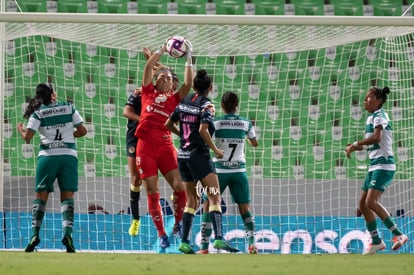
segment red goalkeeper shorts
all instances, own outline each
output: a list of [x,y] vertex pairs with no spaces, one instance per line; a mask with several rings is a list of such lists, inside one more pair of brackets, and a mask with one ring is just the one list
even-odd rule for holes
[[164,175],[173,170],[178,169],[177,154],[176,150],[173,144],[170,140],[164,140],[161,142],[157,142],[157,140],[146,141],[143,139],[139,139],[137,145],[136,155],[137,161],[137,168],[139,172],[140,170],[141,180],[153,176],[158,175],[158,169]]

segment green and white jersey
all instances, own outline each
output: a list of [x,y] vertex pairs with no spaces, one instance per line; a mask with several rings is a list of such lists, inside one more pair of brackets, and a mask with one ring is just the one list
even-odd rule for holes
[[43,105],[36,111],[32,114],[28,121],[27,128],[33,131],[39,131],[40,137],[39,156],[71,155],[77,157],[75,139],[73,135],[74,129],[78,125],[83,123],[83,120],[79,113],[72,104],[65,102],[58,102],[49,106]]
[[255,139],[256,137],[251,121],[238,115],[228,114],[216,119],[214,123],[215,125],[215,143],[218,148],[224,151],[224,155],[223,159],[213,158],[217,173],[223,173],[246,172],[246,162],[244,150],[246,136],[250,139]]
[[382,131],[381,142],[377,144],[369,145],[367,149],[370,161],[369,171],[379,170],[383,170],[394,171],[396,170],[393,154],[392,145],[392,129],[388,114],[381,109],[379,109],[373,113],[368,116],[366,124],[365,133],[365,138],[369,137],[374,134],[374,130],[377,126],[381,125],[383,130]]

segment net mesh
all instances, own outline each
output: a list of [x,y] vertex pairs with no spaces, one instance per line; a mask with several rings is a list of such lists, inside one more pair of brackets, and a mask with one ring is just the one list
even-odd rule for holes
[[[234,91],[240,96],[240,114],[252,120],[260,145],[256,148],[247,148],[248,173],[251,183],[252,209],[256,219],[256,235],[259,251],[278,253],[360,252],[369,241],[362,218],[356,216],[359,191],[367,169],[367,152],[358,153],[348,160],[343,153],[345,145],[363,137],[366,115],[362,103],[369,86],[390,86],[391,93],[385,107],[393,121],[395,154],[398,169],[394,182],[384,195],[383,203],[397,219],[400,229],[412,236],[413,188],[410,183],[413,177],[413,140],[414,56],[413,27],[244,25],[127,24],[36,23],[2,23],[4,31],[0,37],[4,47],[4,88],[1,92],[4,118],[2,138],[4,234],[0,237],[2,248],[18,249],[24,247],[30,236],[30,216],[38,137],[30,144],[24,144],[16,132],[16,123],[21,121],[24,109],[37,83],[48,81],[55,86],[59,100],[72,101],[83,117],[88,131],[87,136],[78,140],[80,189],[76,196],[75,245],[81,250],[113,250],[154,252],[158,249],[155,227],[147,214],[145,192],[141,197],[141,231],[137,238],[129,238],[129,182],[125,149],[126,119],[121,115],[128,96],[141,82],[145,61],[141,47],[156,49],[171,35],[186,36],[193,44],[195,69],[206,69],[214,78],[214,87],[211,97],[216,104],[217,115],[221,115],[220,98],[225,91]],[[42,229],[40,249],[61,249],[61,224],[59,196],[57,191],[48,202],[46,219]],[[242,223],[227,191],[223,196],[224,226],[226,238],[243,250],[246,246]],[[171,211],[170,189],[161,178],[161,195],[167,230],[171,232],[174,220]],[[183,80],[184,60],[163,56],[160,62],[173,67],[179,78]],[[197,214],[192,237],[199,245],[199,216]],[[175,253],[179,241],[172,236],[170,251]],[[390,233],[381,227],[381,234],[391,239]],[[403,252],[414,252],[409,245]]]

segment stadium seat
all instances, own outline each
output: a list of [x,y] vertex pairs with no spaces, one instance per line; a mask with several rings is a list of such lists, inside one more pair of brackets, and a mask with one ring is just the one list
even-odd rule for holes
[[14,39],[16,49],[20,49],[21,54],[24,55],[28,53],[29,52],[33,52],[37,50],[43,43],[44,41],[44,37],[42,36],[37,35],[33,36],[26,36],[19,38]]
[[361,129],[364,129],[365,121],[365,111],[363,108],[363,103],[361,102],[357,102],[357,98],[356,100],[355,97],[350,105],[345,105],[344,108],[342,123],[343,121],[343,127],[348,127],[350,134],[351,137],[353,133],[357,132],[361,133]]
[[363,16],[363,0],[333,0],[332,2],[334,6],[334,14],[338,16]]
[[[264,153],[262,148],[258,147],[254,148],[246,148],[245,154],[246,158],[247,167],[251,167],[249,168],[248,169],[248,173],[252,171],[252,166],[259,165],[264,165],[260,162],[263,161],[263,155]],[[246,147],[248,146],[250,145],[246,145]]]
[[17,4],[17,11],[20,12],[47,12],[47,1],[45,0],[16,0]]
[[266,176],[280,178],[290,178],[292,173],[289,173],[290,168],[289,157],[289,147],[282,143],[280,137],[274,136],[275,137],[270,136],[266,136],[266,132],[263,141],[258,141],[262,143],[266,149],[262,156],[267,160],[264,164],[264,175]]
[[368,3],[373,6],[373,10],[374,16],[401,16],[402,14],[402,1],[400,0],[369,0]]
[[412,139],[407,132],[399,132],[398,130],[394,130],[393,135],[393,139],[394,157],[397,167],[397,172],[395,176],[399,179],[409,179],[413,174],[410,163],[410,161],[413,157],[412,147],[413,145]]
[[138,13],[151,14],[168,14],[168,3],[171,1],[165,0],[148,0],[144,1],[138,1]]
[[291,111],[290,125],[289,127],[282,130],[282,140],[283,142],[287,142],[290,146],[294,146],[299,149],[300,148],[301,148],[307,144],[307,125],[303,124],[302,126],[300,123],[306,123],[306,120],[301,120],[301,117],[299,116],[299,112],[296,113]]
[[293,51],[291,52],[283,53],[279,53],[271,55],[270,60],[271,58],[270,62],[274,62],[274,64],[280,68],[280,71],[290,71],[288,72],[297,71],[303,71],[307,69],[308,59],[308,51],[303,51],[297,52]]
[[58,12],[71,13],[87,13],[88,11],[88,0],[58,0],[57,3],[57,8]]
[[[408,10],[405,16],[414,16],[414,8],[410,7],[412,3],[413,5],[414,1],[414,0],[409,0],[405,1],[403,0],[402,12],[405,13],[406,10]],[[410,10],[407,9],[411,8],[410,9]]]
[[65,54],[63,47],[62,41],[58,39],[51,37],[47,37],[43,36],[41,44],[38,45],[36,55],[39,62],[43,63],[48,72],[53,74],[54,67],[58,66],[64,63],[68,58]]
[[206,0],[177,0],[178,8],[178,14],[206,14],[206,4],[209,2]]
[[[213,66],[214,72],[214,81],[218,84],[220,83],[225,84],[229,84],[231,87],[234,84],[241,84],[243,78],[245,78],[243,66],[236,63],[237,57],[231,56],[229,57],[221,58],[217,58],[217,64]],[[240,89],[241,85],[237,88]]]
[[342,118],[338,116],[333,117],[332,113],[336,113],[337,112],[333,112],[328,114],[326,116],[329,121],[326,122],[327,125],[326,130],[326,135],[324,141],[324,143],[328,149],[333,149],[338,148],[342,149],[344,146],[350,142],[350,136],[348,127],[344,127],[343,124],[343,120],[349,119],[347,118]]
[[366,175],[367,171],[367,164],[368,164],[366,151],[355,151],[350,159],[345,158],[344,163],[345,168],[346,166],[347,174],[347,178],[352,179],[364,179]]
[[243,0],[213,0],[216,5],[216,14],[238,15],[244,15],[245,13],[245,3],[247,3]]
[[127,0],[97,0],[98,6],[98,13],[128,13],[128,7]]
[[330,151],[326,147],[322,140],[314,140],[312,143],[310,140],[310,144],[307,147],[306,153],[304,157],[303,164],[305,167],[305,177],[311,179],[331,179],[331,165],[332,161],[331,157],[332,155]]
[[367,87],[371,86],[371,77],[375,76],[375,72],[372,72],[364,69],[364,67],[358,64],[356,58],[351,58],[348,63],[348,68],[340,73],[338,76],[338,84],[346,90],[359,90],[363,87]]
[[292,0],[291,3],[294,4],[295,10],[295,15],[324,15],[324,7],[325,1],[323,0]]
[[124,125],[125,119],[121,115],[126,101],[127,99],[125,93],[120,94],[120,88],[113,86],[109,87],[97,85],[97,98],[100,102],[101,107],[98,113],[94,115],[100,115],[101,119],[101,123],[108,126],[119,125],[121,120]]
[[8,104],[11,104],[11,107],[14,102],[15,92],[14,79],[13,81],[14,75],[13,70],[11,69],[9,69],[4,72],[5,81],[4,79],[4,100],[5,106],[8,106]]
[[329,83],[329,77],[332,73],[332,69],[336,75],[340,69],[331,68],[333,67],[324,66],[324,60],[318,63],[317,59],[313,57],[308,59],[308,64],[306,69],[301,75],[299,84],[304,91],[312,91],[316,90],[317,91],[321,89],[321,88],[327,90],[327,83]]
[[138,5],[137,1],[131,1],[129,0],[127,3],[127,9],[128,14],[137,14],[138,12]]
[[361,45],[361,49],[355,56],[356,62],[355,60],[357,66],[363,67],[365,71],[369,71],[373,72],[377,70],[379,63],[381,59],[384,60],[384,57],[380,56],[383,54],[381,48],[381,44],[380,40],[372,39],[359,44]]
[[346,179],[348,174],[346,165],[344,164],[348,161],[342,147],[338,147],[340,148],[336,148],[336,150],[331,150],[330,155],[331,162],[330,169],[331,169],[329,174],[331,179]]
[[318,131],[325,131],[327,127],[326,122],[327,117],[327,113],[326,96],[324,95],[325,91],[320,94],[316,93],[310,97],[306,100],[302,100],[302,112],[305,112],[301,116],[304,122],[300,125],[307,125],[307,130],[315,132]]
[[87,105],[88,103],[90,106],[93,99],[98,99],[97,94],[98,90],[97,88],[100,84],[96,82],[94,78],[94,74],[88,73],[82,73],[82,82],[80,86],[80,88],[77,99],[76,98],[76,103],[79,103]]
[[284,15],[285,13],[285,0],[264,0],[266,1],[258,0],[253,0],[252,3],[254,3],[255,7],[255,14],[258,15]]
[[16,96],[21,96],[23,99],[25,95],[31,95],[35,87],[38,83],[47,81],[47,77],[46,73],[43,68],[39,63],[35,61],[35,56],[32,54],[27,57],[28,59],[22,64],[16,65],[15,70],[15,86]]
[[223,72],[223,69],[219,70],[219,68],[223,68],[227,62],[226,57],[206,56],[197,56],[194,63],[197,68],[200,69],[205,69],[208,73],[212,75],[216,75]]
[[[266,129],[286,129],[290,127],[290,119],[291,121],[290,110],[282,108],[283,104],[277,102],[276,101],[274,105],[267,105],[266,116]],[[274,107],[271,106],[276,106]]]
[[298,76],[296,72],[280,72],[280,78],[284,85],[280,87],[277,99],[280,104],[281,108],[288,110],[299,110],[301,105],[301,100],[304,98],[301,96],[303,92],[302,87],[300,84],[301,76]]
[[84,73],[95,73],[98,67],[105,62],[107,62],[107,58],[109,54],[107,48],[94,45],[94,44],[83,44],[73,44],[74,52],[75,56],[75,60],[80,60],[82,65],[82,69]]
[[344,50],[342,46],[334,46],[326,48],[320,49],[316,52],[315,60],[315,64],[324,68],[323,72],[329,72],[332,74],[336,74],[341,71],[345,69],[348,65],[349,53]]
[[[35,164],[36,158],[34,157],[37,153],[34,147],[33,157],[26,158],[22,156],[22,147],[24,144],[24,142],[19,135],[19,137],[16,136],[2,141],[4,145],[4,150],[1,151],[4,152],[4,158],[10,166],[12,176],[34,176],[35,171],[36,170],[32,168],[37,164]],[[33,142],[39,142],[38,136],[37,136]],[[39,144],[35,143],[33,144]]]
[[256,66],[254,72],[254,73],[259,81],[265,85],[264,88],[268,91],[270,91],[283,90],[284,88],[289,86],[288,79],[282,78],[289,72],[280,72],[280,68],[278,66],[271,64],[265,64],[267,65]]
[[[75,60],[71,59],[63,63],[56,67],[54,76],[56,77],[54,82],[59,90],[67,92],[70,91],[73,93],[78,92],[82,84],[86,80],[81,76],[83,76],[81,68],[81,64]],[[70,55],[72,53],[67,53]]]
[[9,56],[11,59],[20,55],[21,55],[21,48],[18,48],[16,44],[17,44],[15,40],[9,40],[5,42],[5,50],[6,58]]
[[18,10],[17,5],[17,4],[14,0],[12,1],[13,0],[9,0],[5,2],[5,11],[8,12],[18,12],[21,10]]
[[326,0],[324,6],[324,15],[327,16],[334,16],[335,9],[333,4],[329,1],[331,0]]
[[102,146],[100,146],[100,150],[98,154],[97,162],[99,166],[99,161],[101,160],[104,162],[101,162],[103,176],[125,176],[125,169],[122,169],[122,167],[125,167],[126,163],[124,163],[125,157],[123,157],[121,150],[125,147],[114,144],[105,144]]
[[142,72],[145,65],[146,60],[144,56],[140,50],[136,49],[122,49],[118,50],[115,57],[118,62],[118,64],[121,68],[122,70],[126,71],[130,75],[134,75],[136,79],[139,76],[140,81],[142,78]]

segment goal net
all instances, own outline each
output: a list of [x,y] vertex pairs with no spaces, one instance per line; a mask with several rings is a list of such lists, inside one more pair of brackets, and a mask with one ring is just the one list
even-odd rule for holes
[[[214,88],[211,97],[216,105],[217,115],[221,115],[220,98],[225,91],[235,91],[240,98],[240,114],[252,120],[260,145],[246,150],[252,200],[251,208],[255,217],[257,246],[260,253],[359,253],[368,246],[370,240],[362,217],[357,216],[359,192],[367,170],[367,155],[365,150],[347,159],[344,153],[345,145],[363,137],[366,114],[362,102],[370,86],[390,86],[391,93],[384,107],[391,117],[394,134],[394,151],[398,170],[392,185],[385,192],[382,201],[403,231],[414,239],[413,225],[414,193],[413,181],[414,150],[414,26],[403,18],[338,17],[194,16],[43,14],[3,13],[0,18],[0,58],[2,66],[0,78],[1,123],[0,218],[0,249],[22,249],[29,242],[35,166],[39,140],[37,135],[30,144],[25,144],[16,130],[16,124],[22,120],[23,111],[37,84],[41,82],[53,83],[60,101],[71,101],[83,116],[88,132],[87,136],[77,140],[80,182],[75,202],[74,244],[79,251],[158,252],[157,234],[147,209],[146,192],[142,193],[140,206],[141,226],[138,237],[130,237],[127,232],[131,219],[129,207],[129,176],[125,149],[126,119],[121,115],[128,96],[140,84],[145,60],[141,48],[157,49],[170,35],[183,35],[193,43],[195,70],[204,69],[214,78]],[[62,235],[59,193],[57,189],[50,197],[41,231],[39,249],[62,250]],[[224,227],[225,238],[242,251],[247,251],[243,224],[227,190],[223,195]],[[171,234],[174,219],[172,215],[171,190],[161,176],[161,199],[167,231]],[[163,56],[161,62],[173,68],[183,81],[184,60]],[[200,216],[198,211],[190,239],[196,246],[200,244]],[[392,239],[387,229],[378,221],[380,235],[386,240]],[[171,237],[170,253],[176,252],[180,240]],[[413,253],[414,248],[407,244],[400,252]]]

